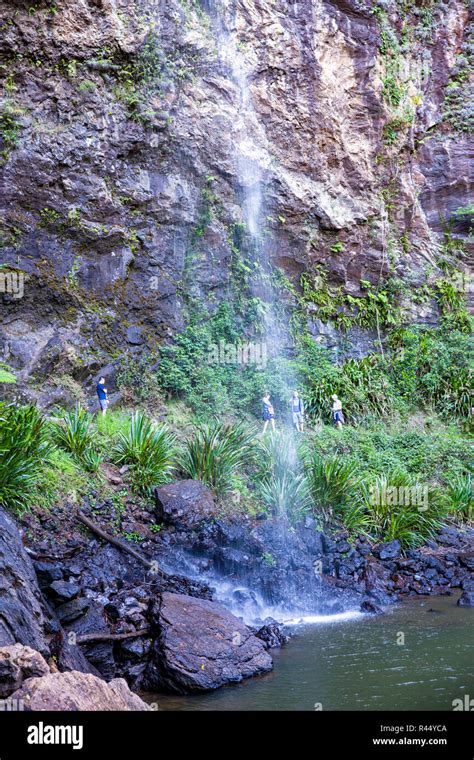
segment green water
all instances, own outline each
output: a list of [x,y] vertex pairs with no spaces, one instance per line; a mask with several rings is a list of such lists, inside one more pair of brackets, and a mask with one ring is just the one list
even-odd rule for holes
[[384,616],[367,616],[354,621],[298,627],[288,646],[273,652],[274,668],[272,673],[203,695],[185,697],[148,695],[148,699],[157,703],[159,710],[314,710],[319,702],[324,710],[452,710],[452,700],[468,694],[474,698],[474,609],[456,607],[457,596],[409,600],[388,610]]

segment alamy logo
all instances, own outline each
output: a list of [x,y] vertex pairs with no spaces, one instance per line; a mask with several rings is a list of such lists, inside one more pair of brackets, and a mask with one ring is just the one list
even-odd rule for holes
[[27,743],[33,745],[72,745],[73,750],[79,750],[83,748],[83,726],[73,726],[45,725],[42,721],[38,725],[28,726]]
[[267,365],[267,346],[265,342],[253,342],[229,343],[221,339],[218,343],[211,344],[208,351],[208,364],[227,364],[252,365],[259,369],[264,369]]
[[416,486],[385,486],[378,488],[371,485],[369,488],[371,505],[376,506],[413,506],[417,507],[419,511],[426,511],[428,508],[429,495],[428,486],[414,485]]
[[22,699],[18,699],[9,697],[5,699],[0,699],[0,711],[6,711],[10,712],[15,711],[24,711],[24,702]]
[[10,295],[15,299],[23,298],[24,293],[24,274],[25,273],[13,270],[6,270],[0,269],[0,293]]
[[474,698],[470,698],[470,697],[467,693],[462,699],[460,698],[454,699],[452,702],[453,711],[474,711]]

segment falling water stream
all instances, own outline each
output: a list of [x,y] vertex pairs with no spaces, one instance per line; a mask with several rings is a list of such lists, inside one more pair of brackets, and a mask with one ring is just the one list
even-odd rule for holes
[[[232,127],[232,141],[236,173],[241,201],[242,219],[247,235],[249,258],[253,259],[256,270],[253,283],[254,295],[265,294],[265,339],[269,356],[277,357],[282,355],[286,340],[274,310],[275,296],[269,275],[271,270],[265,194],[265,181],[272,159],[265,130],[254,107],[252,92],[252,70],[238,38],[238,17],[233,4],[220,0],[210,0],[210,10],[215,30],[218,57],[235,89],[237,103],[235,111],[236,115]],[[259,278],[259,272],[266,275],[264,279]]]

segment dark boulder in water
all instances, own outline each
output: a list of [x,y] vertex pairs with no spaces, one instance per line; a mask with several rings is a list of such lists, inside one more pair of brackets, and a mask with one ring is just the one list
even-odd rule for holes
[[271,670],[272,660],[262,641],[253,634],[250,629],[223,607],[210,601],[166,592],[151,606],[150,617],[155,636],[150,662],[147,668],[143,684],[146,689],[167,690],[181,694],[212,690],[229,683],[237,683],[243,679]]
[[383,609],[379,606],[369,599],[364,599],[360,606],[360,610],[365,613],[374,614],[383,614]]
[[284,634],[282,630],[282,625],[270,617],[269,619],[265,620],[263,626],[256,630],[255,635],[258,638],[264,643],[265,648],[277,648],[283,646],[289,641],[289,637]]

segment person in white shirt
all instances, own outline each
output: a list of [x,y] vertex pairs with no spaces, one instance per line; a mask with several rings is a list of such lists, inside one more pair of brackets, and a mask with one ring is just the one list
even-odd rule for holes
[[333,423],[337,428],[341,428],[344,423],[344,417],[342,411],[342,403],[335,393],[331,398],[333,403],[331,408],[332,410]]

